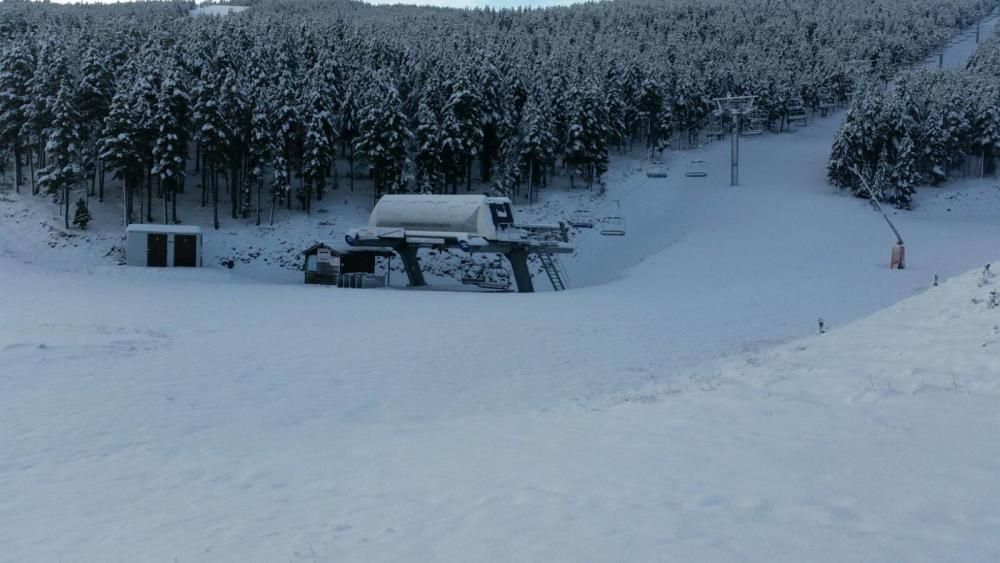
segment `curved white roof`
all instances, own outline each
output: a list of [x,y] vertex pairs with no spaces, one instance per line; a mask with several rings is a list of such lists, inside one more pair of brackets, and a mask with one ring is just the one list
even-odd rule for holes
[[202,234],[202,228],[192,225],[177,225],[155,224],[129,224],[126,228],[126,233],[153,233],[176,234]]

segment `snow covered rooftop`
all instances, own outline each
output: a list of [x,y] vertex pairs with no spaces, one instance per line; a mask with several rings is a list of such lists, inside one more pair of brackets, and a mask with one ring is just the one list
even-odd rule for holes
[[129,224],[126,229],[126,233],[154,233],[177,234],[202,234],[202,228],[192,225],[177,225],[155,224]]

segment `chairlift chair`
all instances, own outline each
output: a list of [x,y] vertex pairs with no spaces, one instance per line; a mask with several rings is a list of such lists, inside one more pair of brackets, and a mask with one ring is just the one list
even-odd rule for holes
[[626,233],[626,223],[624,218],[621,213],[620,202],[617,200],[615,201],[619,215],[604,217],[601,222],[602,224],[600,232],[601,236],[624,236]]
[[647,168],[646,173],[647,177],[654,178],[664,178],[668,177],[668,171],[666,167],[662,165],[654,165]]
[[803,126],[807,124],[807,115],[806,108],[799,101],[788,105],[786,109],[787,111],[787,119],[789,124],[795,123],[799,123]]
[[705,160],[692,160],[688,163],[685,175],[687,177],[707,177],[707,172]]
[[761,112],[752,112],[743,122],[743,128],[741,132],[743,136],[752,136],[761,135],[764,130],[765,118],[761,116]]
[[509,272],[499,264],[476,264],[468,263],[464,269],[461,281],[463,285],[474,285],[483,289],[498,290],[506,290],[510,288],[511,282]]
[[615,216],[610,216],[603,219],[600,234],[604,236],[624,236],[626,233],[626,225],[623,217]]
[[825,116],[835,107],[836,103],[835,97],[832,91],[829,87],[824,87],[819,90],[818,94],[819,102],[818,106],[821,112],[821,115]]
[[593,214],[588,211],[582,209],[578,209],[570,215],[567,221],[570,226],[574,228],[585,228],[589,229],[594,227],[594,219]]
[[709,138],[720,140],[722,139],[726,132],[726,128],[724,115],[717,111],[715,111],[710,115],[708,123],[704,130],[705,135]]

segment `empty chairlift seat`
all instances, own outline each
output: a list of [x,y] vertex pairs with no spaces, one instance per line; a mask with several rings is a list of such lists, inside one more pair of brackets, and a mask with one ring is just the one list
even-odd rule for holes
[[766,125],[768,116],[766,111],[761,110],[757,110],[744,117],[742,123],[742,128],[741,133],[745,136],[754,136],[762,134]]
[[616,216],[610,216],[603,219],[600,234],[604,236],[624,236],[626,233],[626,223],[624,217]]
[[600,234],[604,236],[624,236],[626,233],[626,222],[624,216],[621,211],[620,201],[616,200],[615,203],[616,205],[617,215],[613,215],[602,218],[601,225]]
[[464,285],[473,285],[483,289],[496,290],[509,290],[511,286],[511,280],[510,273],[502,265],[481,263],[480,264],[468,263],[463,266],[462,278],[461,281]]
[[693,160],[688,163],[685,176],[690,177],[707,177],[707,170],[705,160]]
[[807,112],[805,106],[800,103],[795,103],[787,106],[787,120],[789,125],[796,124],[804,126],[807,124]]
[[646,169],[646,173],[647,177],[654,178],[664,178],[668,177],[668,171],[665,165],[652,165]]
[[567,222],[571,227],[578,228],[585,228],[589,229],[594,227],[594,218],[592,213],[582,209],[578,209],[569,216]]

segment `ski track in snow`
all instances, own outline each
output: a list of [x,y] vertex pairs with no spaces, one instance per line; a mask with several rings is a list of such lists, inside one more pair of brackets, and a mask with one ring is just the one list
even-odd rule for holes
[[[528,219],[553,219],[553,210],[590,206],[608,215],[610,202],[619,198],[630,229],[625,239],[577,233],[578,254],[565,262],[577,290],[529,295],[415,291],[349,291],[298,285],[300,274],[262,265],[165,272],[117,267],[105,253],[121,239],[114,230],[74,234],[47,248],[59,219],[11,194],[0,194],[0,542],[0,561],[954,561],[988,561],[1000,559],[1000,442],[989,438],[1000,421],[1000,310],[985,305],[1000,278],[980,287],[976,271],[929,288],[935,272],[944,280],[998,258],[1000,190],[995,179],[961,181],[919,192],[914,211],[893,214],[907,244],[908,270],[887,270],[892,234],[865,202],[835,194],[824,181],[825,163],[840,113],[788,134],[741,140],[741,187],[728,187],[728,140],[693,153],[670,153],[670,178],[647,179],[637,158],[617,159],[603,201],[588,192],[546,194],[542,205],[519,212]],[[205,235],[210,258],[228,257],[234,246],[279,247],[288,257],[318,238],[332,240],[364,216],[363,207],[338,208],[333,225],[288,221],[274,229],[235,226]],[[694,157],[709,162],[708,178],[684,178],[684,163]],[[833,332],[792,341],[814,332],[820,316]],[[916,292],[920,295],[845,327]]]

